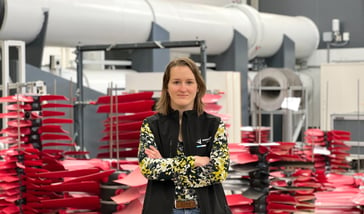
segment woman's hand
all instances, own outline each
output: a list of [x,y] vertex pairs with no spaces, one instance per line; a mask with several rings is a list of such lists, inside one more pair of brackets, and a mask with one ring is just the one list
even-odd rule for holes
[[148,157],[148,158],[157,159],[162,158],[161,154],[160,153],[155,147],[151,146],[150,147],[145,149],[145,152]]
[[195,160],[195,167],[201,167],[207,165],[209,163],[210,159],[209,157],[198,156],[194,156]]

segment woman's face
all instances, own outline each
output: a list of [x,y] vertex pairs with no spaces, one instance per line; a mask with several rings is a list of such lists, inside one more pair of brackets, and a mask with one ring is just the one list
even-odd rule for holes
[[172,109],[181,111],[192,110],[194,105],[194,100],[198,91],[197,83],[192,71],[188,66],[176,66],[171,68],[170,75],[170,79],[168,85],[168,92],[170,96]]

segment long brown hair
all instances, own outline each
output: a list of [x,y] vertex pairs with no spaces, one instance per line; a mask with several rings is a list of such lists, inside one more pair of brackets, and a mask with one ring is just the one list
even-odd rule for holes
[[159,113],[164,114],[166,115],[171,108],[170,103],[171,102],[170,97],[167,91],[168,89],[168,84],[170,80],[171,67],[172,68],[176,66],[186,66],[190,68],[196,80],[198,89],[194,102],[194,106],[193,109],[196,110],[199,115],[203,113],[204,109],[204,105],[202,101],[202,97],[205,95],[206,91],[206,86],[200,71],[198,67],[194,61],[189,58],[185,57],[181,57],[173,60],[169,62],[169,63],[166,67],[163,77],[163,81],[162,90],[160,98],[156,104],[156,109]]

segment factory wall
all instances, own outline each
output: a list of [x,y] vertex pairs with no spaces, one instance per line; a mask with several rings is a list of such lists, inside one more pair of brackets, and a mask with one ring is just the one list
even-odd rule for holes
[[[321,34],[331,30],[331,23],[332,19],[339,19],[341,23],[340,27],[343,32],[350,32],[350,41],[346,48],[364,47],[364,43],[362,36],[364,33],[364,1],[360,0],[294,0],[278,0],[274,1],[268,0],[259,0],[259,11],[264,12],[275,13],[285,15],[291,15],[295,16],[299,15],[306,16],[312,19],[318,27]],[[321,40],[319,47],[320,50],[326,48],[326,44]]]

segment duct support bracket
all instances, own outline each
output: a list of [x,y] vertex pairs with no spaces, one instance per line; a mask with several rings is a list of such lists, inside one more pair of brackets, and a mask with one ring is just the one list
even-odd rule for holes
[[248,109],[249,105],[248,92],[248,49],[249,51],[248,44],[248,40],[245,36],[238,32],[239,31],[234,30],[234,35],[233,40],[229,47],[226,51],[219,55],[213,56],[208,56],[209,61],[215,62],[216,66],[216,70],[226,71],[227,70],[233,71],[240,72],[240,83],[241,87],[240,91],[241,95],[241,124],[244,126],[248,126],[249,122],[249,116],[248,118],[249,113]]
[[291,39],[286,35],[285,36],[284,34],[282,43],[280,49],[272,56],[266,59],[266,60],[268,67],[276,67],[289,68],[293,70],[295,69],[295,63],[296,65],[295,58],[295,44],[293,40]]
[[37,36],[33,41],[26,45],[26,60],[27,64],[30,64],[36,67],[41,68],[42,64],[43,50],[44,50],[46,34],[47,30],[48,22],[48,11],[44,12],[44,21],[41,30]]
[[165,67],[168,63],[170,59],[170,51],[163,46],[160,41],[167,41],[170,39],[169,32],[156,23],[152,21],[152,28],[149,37],[147,41],[154,41],[159,48],[145,50],[145,49],[133,51],[131,55],[132,65],[131,69],[141,72],[159,72],[163,71]]

